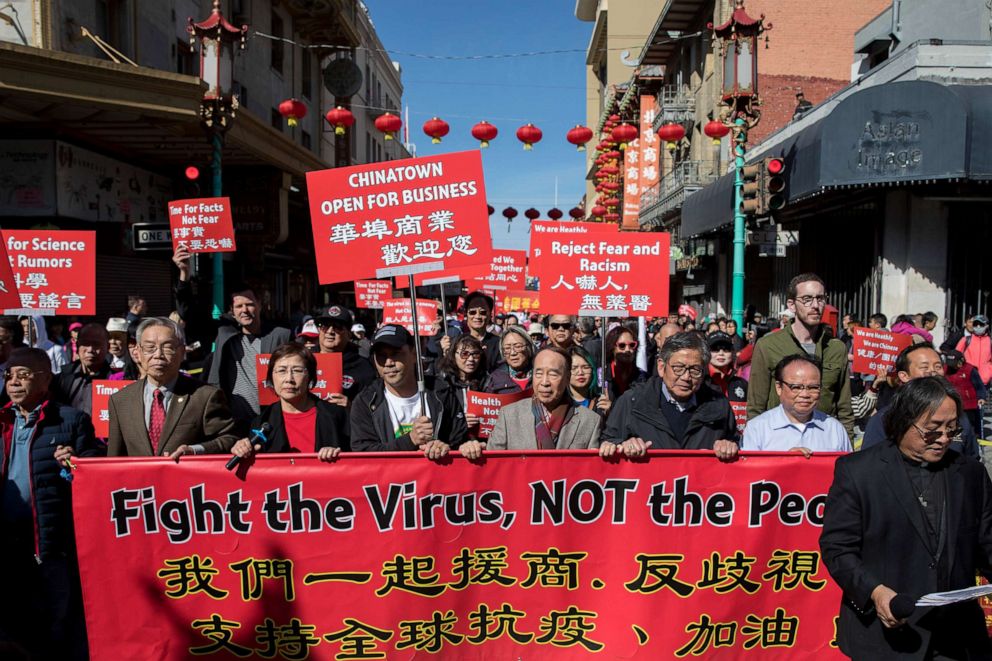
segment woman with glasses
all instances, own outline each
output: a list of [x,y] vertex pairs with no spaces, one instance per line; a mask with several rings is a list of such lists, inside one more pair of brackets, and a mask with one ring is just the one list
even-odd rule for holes
[[270,357],[266,381],[279,398],[277,402],[264,408],[252,422],[251,429],[257,429],[267,422],[272,428],[266,443],[252,446],[247,438],[242,438],[232,448],[231,453],[245,459],[256,452],[273,453],[316,452],[322,461],[334,461],[341,451],[350,451],[347,413],[344,407],[320,399],[310,392],[317,378],[316,360],[310,350],[292,341],[277,348]]
[[[456,338],[451,350],[444,354],[436,364],[436,376],[435,391],[451,390],[464,409],[466,402],[466,390],[482,391],[483,384],[487,376],[485,352],[482,343],[477,339],[464,333]],[[470,429],[479,422],[477,416],[466,414],[466,424]]]
[[600,389],[597,375],[598,367],[590,353],[579,346],[573,346],[568,350],[572,357],[571,370],[569,385],[571,396],[576,405],[589,408],[604,416],[609,408],[609,401]]
[[956,390],[940,376],[918,377],[899,388],[885,421],[886,442],[838,459],[825,505],[820,547],[825,566],[843,592],[836,637],[841,651],[853,659],[992,659],[992,649],[980,604],[974,599],[936,607],[914,606],[919,597],[934,592],[974,587],[976,573],[986,574],[992,567],[992,483],[981,462],[965,458],[953,449],[963,409]]
[[520,392],[531,388],[532,367],[535,350],[534,345],[527,333],[521,326],[512,326],[502,332],[498,347],[503,364],[491,373],[483,386],[483,390],[488,393],[501,394]]
[[605,405],[608,412],[611,401],[614,402],[634,385],[645,382],[649,375],[636,365],[636,358],[638,342],[633,331],[621,325],[614,328],[607,333],[605,341],[606,375],[604,389],[608,395],[608,401]]

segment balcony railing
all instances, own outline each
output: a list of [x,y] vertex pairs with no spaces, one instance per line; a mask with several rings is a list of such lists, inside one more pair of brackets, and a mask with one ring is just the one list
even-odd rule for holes
[[694,121],[695,111],[695,101],[689,87],[685,85],[667,85],[662,87],[656,99],[656,112],[653,127],[656,132],[664,124],[671,122],[682,123]]
[[685,198],[716,179],[717,175],[712,172],[713,162],[697,161],[682,161],[674,165],[671,170],[662,177],[657,185],[642,193],[639,219],[641,226],[659,226],[681,208]]

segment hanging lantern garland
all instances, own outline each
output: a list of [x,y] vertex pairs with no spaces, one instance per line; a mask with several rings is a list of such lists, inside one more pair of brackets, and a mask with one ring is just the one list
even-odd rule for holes
[[553,208],[548,211],[547,215],[551,219],[557,221],[561,219],[564,215],[562,211],[557,208]]
[[354,124],[355,118],[351,111],[345,108],[339,106],[330,110],[325,116],[326,121],[333,127],[335,135],[345,135],[346,129]]
[[305,117],[308,110],[306,105],[295,98],[282,101],[278,107],[279,113],[287,119],[288,126],[293,127],[297,126],[299,120]]
[[574,207],[569,210],[569,215],[573,220],[578,220],[584,217],[585,213],[583,209],[579,207]]
[[402,120],[397,116],[391,113],[387,112],[377,117],[374,123],[375,127],[384,134],[384,140],[390,141],[394,139],[395,134],[399,132],[402,126]]
[[498,136],[498,129],[493,125],[485,121],[481,121],[473,126],[471,130],[472,136],[480,141],[480,148],[487,148],[490,142]]
[[431,119],[424,123],[423,128],[424,133],[431,138],[433,144],[437,144],[441,143],[441,139],[449,133],[450,127],[447,122],[435,116]]

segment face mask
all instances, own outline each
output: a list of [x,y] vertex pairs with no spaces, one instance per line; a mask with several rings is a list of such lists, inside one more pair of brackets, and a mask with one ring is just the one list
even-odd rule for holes
[[976,335],[982,336],[986,334],[987,330],[987,326],[981,326],[975,325],[977,326],[973,326],[973,333]]

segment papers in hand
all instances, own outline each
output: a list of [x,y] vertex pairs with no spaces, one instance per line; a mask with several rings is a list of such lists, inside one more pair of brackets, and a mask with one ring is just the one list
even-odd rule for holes
[[992,594],[992,584],[988,584],[944,592],[936,592],[925,595],[916,602],[916,606],[938,606],[951,604],[979,598],[987,595]]

